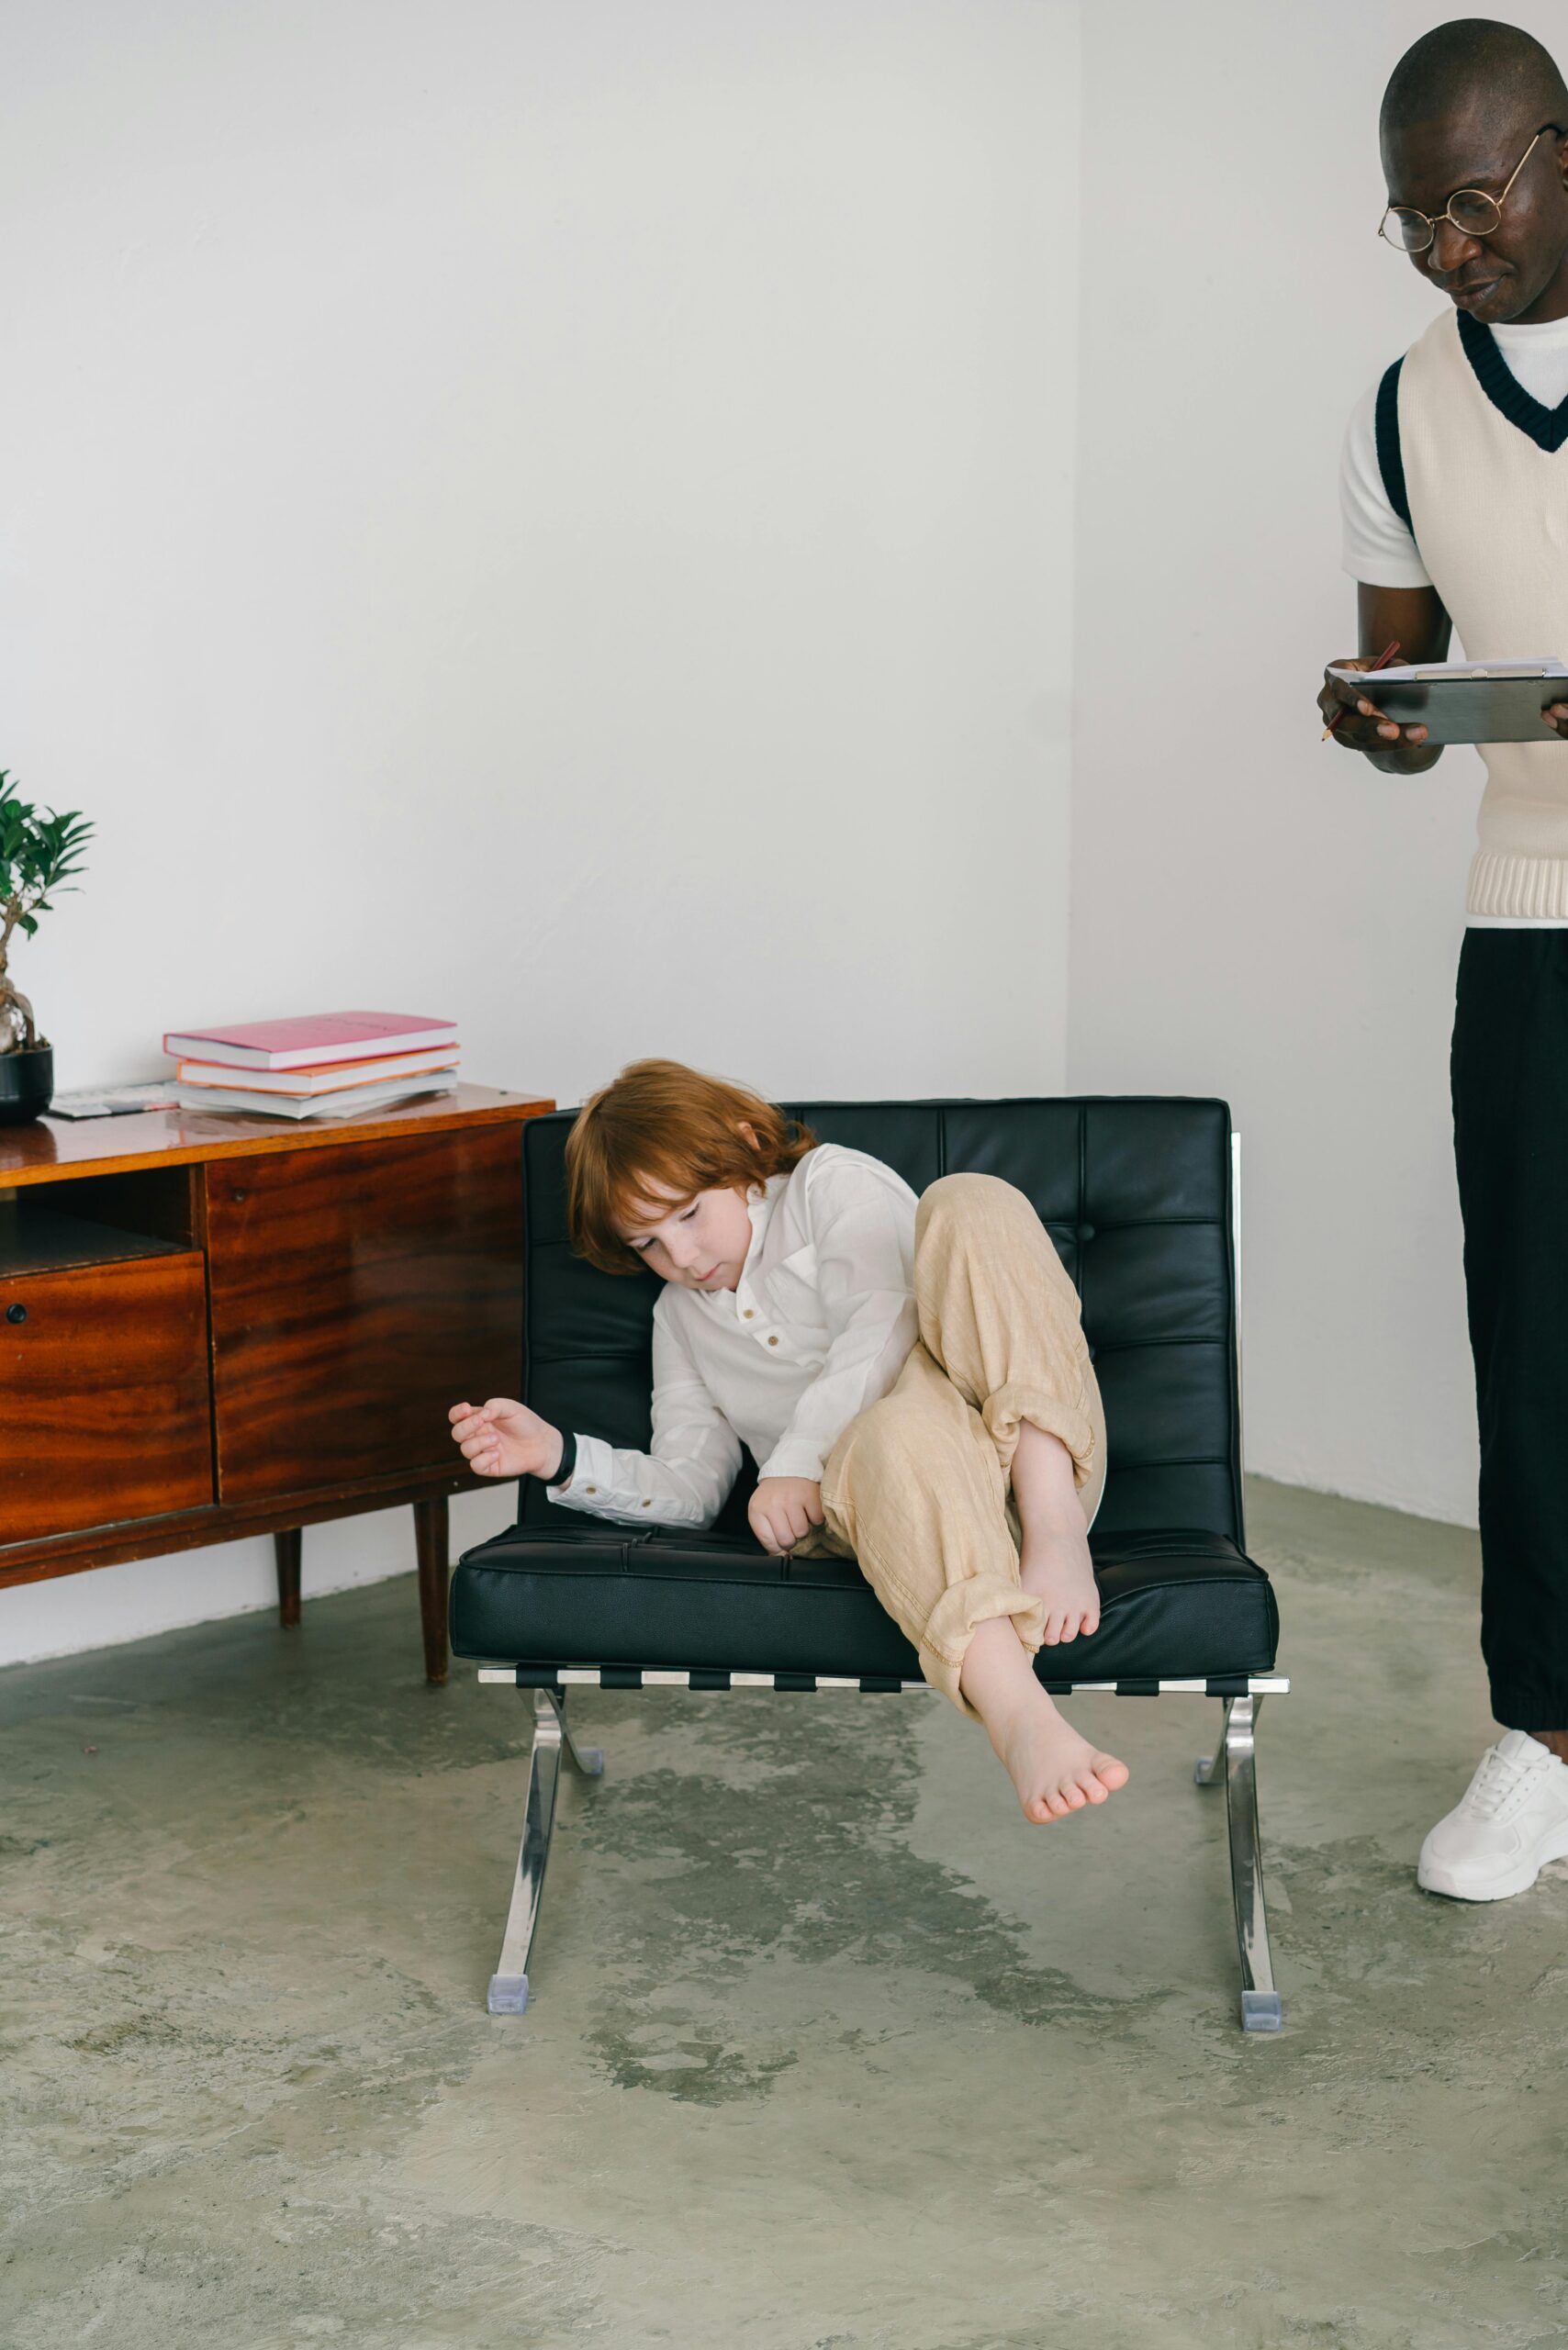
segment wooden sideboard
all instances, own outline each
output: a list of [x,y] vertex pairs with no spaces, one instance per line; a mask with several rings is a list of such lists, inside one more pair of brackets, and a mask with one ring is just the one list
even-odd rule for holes
[[478,1485],[450,1443],[448,1404],[518,1390],[521,1338],[521,1125],[554,1102],[465,1085],[366,1116],[315,1123],[182,1111],[0,1129],[0,1586],[270,1532],[274,1536],[282,1622],[298,1623],[303,1527],[403,1503],[413,1505],[426,1673],[446,1678],[447,1496]]

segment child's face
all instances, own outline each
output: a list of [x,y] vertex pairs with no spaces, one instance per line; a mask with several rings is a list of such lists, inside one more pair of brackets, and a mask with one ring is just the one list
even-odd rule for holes
[[661,1279],[703,1292],[735,1290],[754,1236],[745,1196],[734,1187],[708,1190],[693,1196],[672,1193],[660,1184],[650,1183],[644,1195],[648,1213],[639,1222],[620,1226],[622,1238]]

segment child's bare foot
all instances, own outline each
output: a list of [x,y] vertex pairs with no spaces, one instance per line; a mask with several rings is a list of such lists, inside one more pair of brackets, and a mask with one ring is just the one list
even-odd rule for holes
[[1077,1496],[1073,1459],[1059,1439],[1027,1421],[1020,1427],[1012,1469],[1012,1486],[1021,1530],[1020,1579],[1024,1589],[1045,1601],[1044,1643],[1054,1646],[1096,1631],[1101,1610],[1082,1508]]
[[1024,1589],[1045,1601],[1044,1644],[1071,1643],[1081,1633],[1087,1636],[1097,1630],[1100,1619],[1100,1602],[1083,1520],[1080,1511],[1075,1519],[1049,1528],[1024,1527],[1019,1577]]
[[1046,1824],[1088,1806],[1100,1804],[1128,1781],[1128,1768],[1118,1759],[1092,1748],[1065,1719],[1044,1690],[1036,1685],[1033,1695],[1038,1703],[1023,1702],[992,1711],[986,1718],[987,1734],[1014,1783],[1025,1818],[1035,1824]]
[[1035,1676],[1034,1667],[1009,1618],[991,1618],[975,1627],[961,1667],[960,1690],[983,1721],[994,1751],[1010,1774],[1026,1818],[1038,1825],[1101,1802],[1126,1783],[1129,1770],[1116,1758],[1094,1749],[1070,1726]]

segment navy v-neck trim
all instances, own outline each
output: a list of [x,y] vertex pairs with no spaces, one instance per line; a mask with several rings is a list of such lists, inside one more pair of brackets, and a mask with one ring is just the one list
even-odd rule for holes
[[1375,451],[1385,495],[1397,516],[1414,532],[1403,462],[1398,407],[1398,389],[1404,360],[1394,361],[1382,378],[1377,391],[1375,409]]
[[1458,330],[1463,350],[1480,386],[1492,405],[1508,420],[1550,454],[1558,452],[1568,440],[1568,397],[1553,409],[1546,407],[1527,392],[1511,372],[1489,328],[1463,310],[1456,313]]

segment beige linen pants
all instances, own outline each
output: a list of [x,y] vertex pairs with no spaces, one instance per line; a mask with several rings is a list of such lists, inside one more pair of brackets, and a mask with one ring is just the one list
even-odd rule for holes
[[1078,1296],[1032,1206],[1018,1190],[990,1175],[965,1173],[941,1179],[923,1194],[916,1223],[915,1286],[920,1337],[890,1393],[851,1422],[833,1449],[823,1472],[824,1550],[856,1558],[878,1597],[917,1648],[925,1679],[972,1717],[958,1684],[969,1639],[980,1622],[1005,1615],[1031,1655],[1042,1644],[1044,1604],[1020,1585],[1017,1521],[1010,1501],[1011,1467],[1022,1421],[1057,1436],[1073,1457],[1079,1496],[1091,1521],[1104,1482],[1105,1434],[1101,1400],[1081,1326]]

